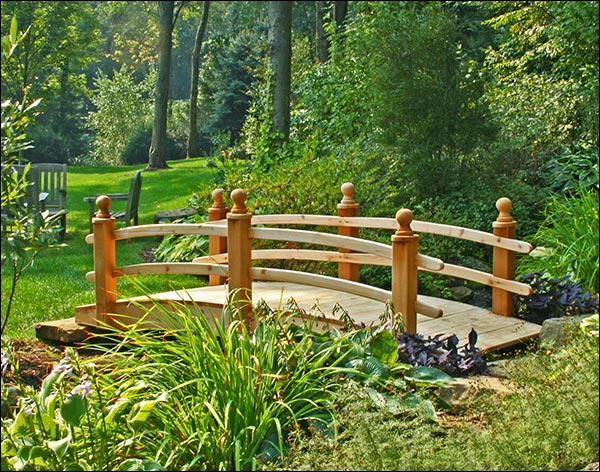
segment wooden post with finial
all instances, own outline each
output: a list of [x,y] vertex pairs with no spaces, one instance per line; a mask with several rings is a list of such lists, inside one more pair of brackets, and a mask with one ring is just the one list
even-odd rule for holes
[[227,213],[228,233],[229,292],[229,302],[234,310],[238,310],[249,332],[253,332],[256,326],[256,320],[254,316],[252,304],[252,281],[250,273],[251,263],[251,240],[249,236],[252,214],[247,211],[246,204],[247,192],[242,189],[235,189],[230,193],[233,204],[231,211]]
[[99,209],[92,219],[92,224],[94,239],[94,263],[95,285],[96,309],[96,321],[98,325],[108,324],[112,324],[108,314],[114,312],[116,305],[116,292],[117,288],[116,279],[114,273],[116,266],[116,252],[114,231],[115,227],[115,218],[111,216],[109,209],[111,201],[109,197],[105,195],[101,195],[96,198],[96,204]]
[[[208,210],[208,221],[214,221],[226,219],[228,211],[228,209],[223,202],[223,189],[219,188],[212,191],[213,204]],[[225,253],[227,250],[227,238],[219,236],[209,236],[209,255],[215,255]],[[209,277],[209,285],[212,286],[225,284],[226,280],[225,276],[211,274]]]
[[[352,183],[346,182],[341,187],[343,198],[337,206],[338,212],[338,216],[343,217],[353,217],[358,216],[360,205],[356,203],[354,196],[355,188]],[[359,265],[345,262],[338,262],[338,277],[342,279],[359,282]],[[359,227],[340,226],[337,233],[344,236],[359,237]],[[347,253],[352,252],[348,249],[340,248],[338,252]]]
[[[391,236],[392,248],[392,300],[394,312],[394,317],[401,313],[403,317],[403,330],[410,334],[415,334],[417,325],[415,304],[417,300],[418,282],[418,273],[416,260],[419,236],[412,231],[410,225],[414,218],[412,211],[408,209],[400,209],[396,214],[396,219],[400,228]],[[394,318],[392,328],[396,335],[396,324]]]
[[[497,219],[493,223],[493,234],[500,237],[515,239],[517,223],[511,216],[510,211],[512,207],[512,201],[508,198],[504,197],[497,200],[496,207],[499,212]],[[514,251],[494,246],[493,251],[493,275],[505,279],[514,280],[515,276],[515,264],[516,260]],[[515,310],[514,295],[506,290],[494,287],[492,290],[492,312],[504,316],[514,316]]]

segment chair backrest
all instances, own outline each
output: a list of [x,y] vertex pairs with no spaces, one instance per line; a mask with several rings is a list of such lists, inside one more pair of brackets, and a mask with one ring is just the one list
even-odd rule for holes
[[131,181],[130,185],[129,196],[127,202],[126,212],[125,216],[126,224],[127,226],[133,219],[133,224],[136,225],[138,224],[138,209],[141,189],[142,179],[142,171],[138,170],[135,174]]
[[40,191],[48,194],[45,205],[47,209],[62,210],[67,209],[66,199],[67,191],[67,164],[55,163],[37,163],[31,165],[32,169],[36,169],[39,173],[39,177]]
[[[26,180],[29,184],[26,189],[25,197],[16,203],[25,206],[30,209],[41,209],[40,200],[40,177],[38,169],[31,166],[26,175]],[[26,165],[20,165],[16,164],[12,166],[19,177],[24,176]]]

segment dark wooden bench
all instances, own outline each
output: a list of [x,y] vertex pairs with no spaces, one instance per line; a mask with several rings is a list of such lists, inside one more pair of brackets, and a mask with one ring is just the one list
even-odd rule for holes
[[[119,201],[126,201],[126,210],[111,212],[111,216],[118,221],[123,221],[126,227],[131,226],[137,226],[139,223],[138,209],[142,182],[142,171],[139,169],[131,180],[129,193],[102,194],[108,196],[112,202]],[[89,209],[90,233],[93,231],[92,218],[94,217],[96,205],[96,199],[100,194],[93,197],[84,197],[84,201],[88,203]]]

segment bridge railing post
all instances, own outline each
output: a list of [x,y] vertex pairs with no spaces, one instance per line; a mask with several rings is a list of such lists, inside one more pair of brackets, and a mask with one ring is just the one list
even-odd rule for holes
[[96,320],[98,324],[112,324],[108,313],[114,313],[117,297],[117,287],[116,278],[114,274],[116,267],[116,250],[114,230],[115,228],[115,219],[111,215],[109,209],[111,202],[109,196],[101,195],[96,198],[96,204],[99,210],[92,218],[92,226],[94,238],[94,245],[93,249],[94,259],[95,286],[96,308]]
[[[219,188],[212,191],[213,204],[208,210],[208,221],[214,221],[226,219],[228,211],[228,209],[223,202],[223,189]],[[209,247],[208,249],[209,255],[215,255],[225,253],[227,250],[227,238],[219,236],[209,236]],[[209,285],[212,286],[225,284],[226,280],[225,276],[211,274],[209,277]]]
[[256,326],[256,319],[253,312],[252,301],[252,281],[250,272],[251,264],[251,240],[249,236],[252,214],[247,211],[246,204],[247,192],[242,189],[235,189],[230,193],[233,204],[231,211],[227,213],[228,237],[229,290],[228,301],[233,308],[239,312],[249,332],[253,332]]
[[[343,198],[337,206],[338,216],[343,217],[353,217],[358,216],[360,205],[355,202],[354,195],[355,189],[353,184],[346,182],[341,187]],[[360,265],[344,262],[338,262],[338,278],[358,282]],[[359,227],[354,227],[340,226],[337,233],[344,236],[359,237]],[[346,253],[353,252],[347,249],[340,248],[338,252]]]
[[[494,235],[506,238],[515,238],[517,223],[512,217],[510,213],[512,206],[512,201],[505,197],[497,200],[496,204],[499,214],[497,218],[492,224]],[[504,279],[515,280],[515,263],[516,259],[514,251],[494,246],[493,251],[493,275]],[[514,296],[512,293],[502,289],[493,287],[492,292],[492,312],[504,316],[514,316],[515,312],[515,305]]]
[[415,304],[417,300],[418,284],[418,272],[416,260],[419,236],[412,231],[410,225],[414,218],[412,211],[408,209],[400,209],[396,214],[396,219],[400,228],[391,236],[392,248],[392,300],[394,312],[394,318],[392,322],[392,329],[395,335],[398,329],[396,316],[402,313],[403,331],[415,335],[417,325]]

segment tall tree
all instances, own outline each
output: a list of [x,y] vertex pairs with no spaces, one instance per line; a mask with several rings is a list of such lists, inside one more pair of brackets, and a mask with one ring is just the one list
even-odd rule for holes
[[190,98],[189,109],[189,129],[186,153],[186,159],[197,155],[198,149],[197,111],[198,93],[198,82],[200,54],[207,24],[210,2],[207,0],[203,2],[202,18],[196,33],[194,47],[192,54],[191,73]]
[[292,8],[293,2],[283,1],[269,1],[268,6],[269,27],[268,36],[269,64],[273,77],[273,100],[272,131],[279,135],[279,138],[285,141],[289,139],[290,117],[291,60],[291,40]]
[[[325,63],[329,56],[329,41],[325,27],[328,17],[332,17],[336,29],[342,27],[346,19],[348,8],[348,0],[343,1],[336,1],[332,2],[320,1],[315,1],[316,11],[316,23],[315,27],[316,31],[317,55],[317,61],[320,63]],[[333,14],[331,14],[330,8],[327,4],[333,3]]]
[[328,58],[328,42],[325,27],[325,19],[327,12],[327,2],[323,1],[315,1],[316,14],[315,15],[316,22],[315,26],[316,34],[316,41],[317,61],[320,63],[325,63]]
[[182,2],[178,5],[177,13],[175,13],[175,1],[158,1],[158,8],[159,39],[158,50],[158,71],[155,92],[154,119],[151,144],[149,151],[149,157],[148,170],[154,170],[167,168],[165,153],[166,149],[167,131],[167,113],[169,93],[172,43],[172,34],[175,22],[179,12],[184,3]]

